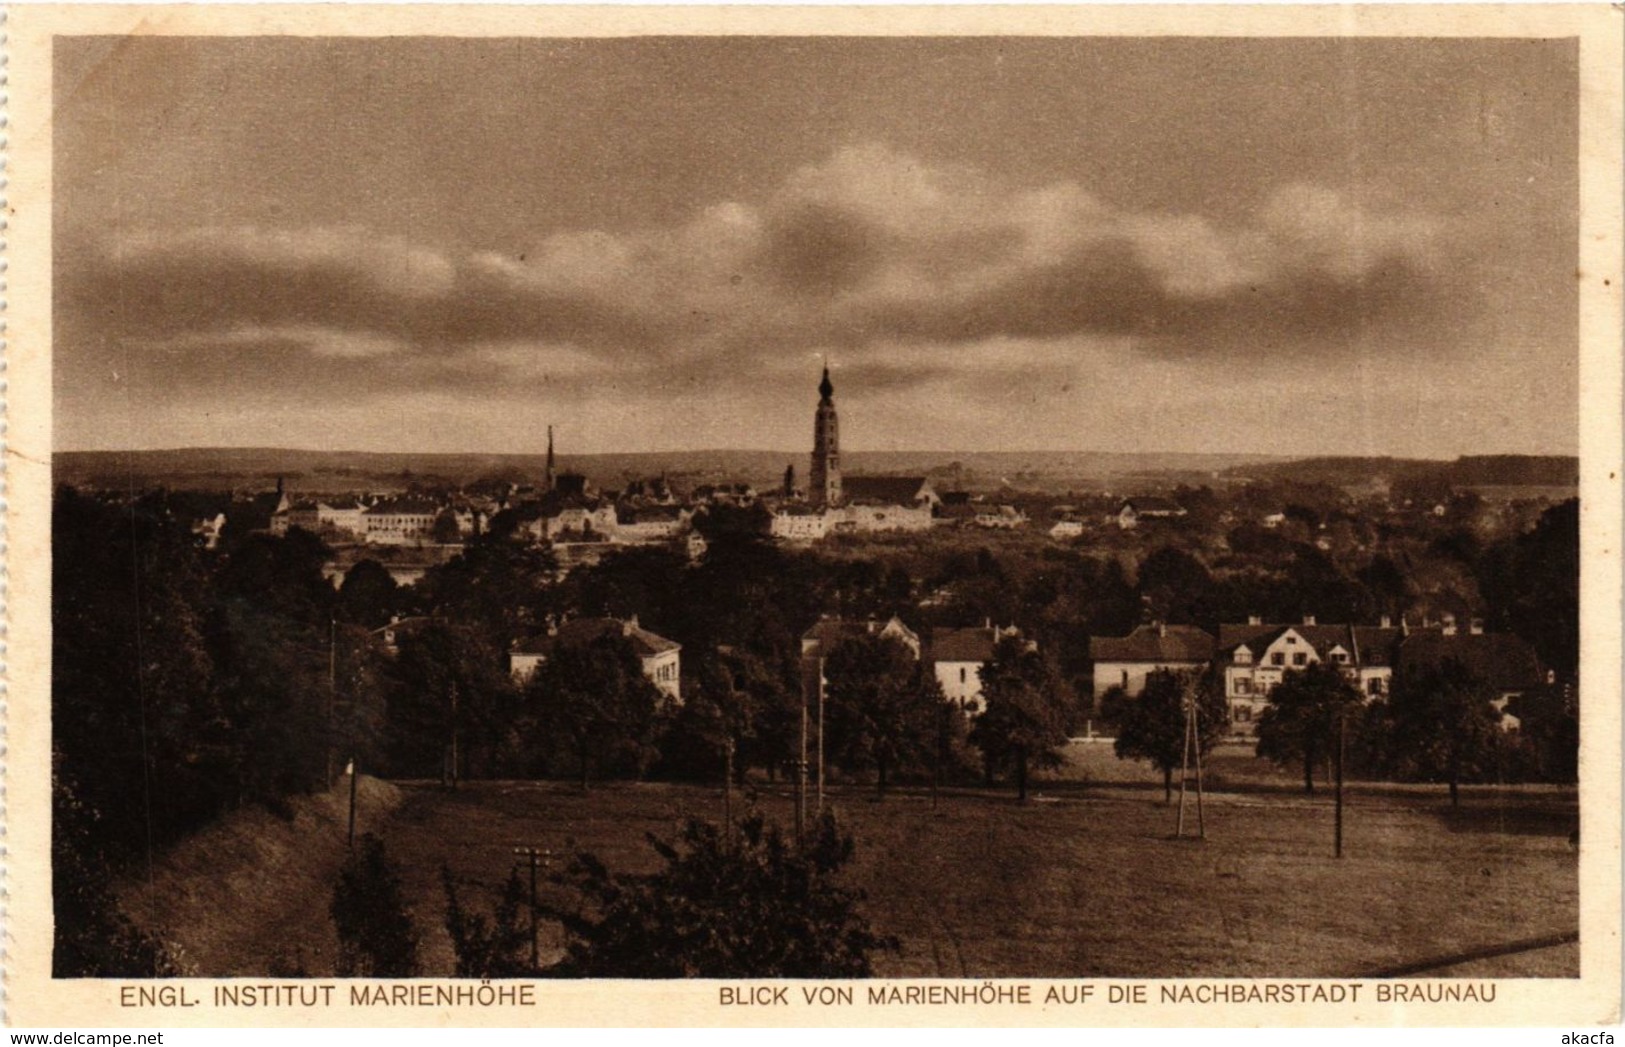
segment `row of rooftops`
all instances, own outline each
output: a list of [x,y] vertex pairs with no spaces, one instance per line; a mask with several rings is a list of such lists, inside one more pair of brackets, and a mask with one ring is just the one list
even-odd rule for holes
[[1311,617],[1300,623],[1264,623],[1256,618],[1244,624],[1221,624],[1218,637],[1197,626],[1154,623],[1137,627],[1127,637],[1090,637],[1090,659],[1095,662],[1164,664],[1245,664],[1291,633],[1312,647],[1320,658],[1329,660],[1338,651],[1347,656],[1340,660],[1357,667],[1402,669],[1407,666],[1436,665],[1450,659],[1459,660],[1482,675],[1510,687],[1536,687],[1546,679],[1533,649],[1520,637],[1505,633],[1485,633],[1476,621],[1465,633],[1449,621],[1412,626],[1402,619],[1397,627],[1385,619],[1381,625],[1319,624]]

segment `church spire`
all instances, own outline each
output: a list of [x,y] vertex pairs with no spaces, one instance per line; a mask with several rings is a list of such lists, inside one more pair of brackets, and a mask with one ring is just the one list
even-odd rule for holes
[[555,486],[555,456],[554,447],[553,428],[550,424],[547,428],[548,440],[544,482],[545,491],[552,491]]
[[809,480],[808,496],[813,505],[822,507],[837,506],[842,502],[837,411],[833,402],[833,388],[826,363],[819,388],[821,398],[815,414],[815,433]]

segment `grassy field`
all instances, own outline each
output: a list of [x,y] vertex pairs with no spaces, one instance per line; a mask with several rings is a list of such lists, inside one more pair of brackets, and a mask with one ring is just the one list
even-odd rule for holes
[[[1214,761],[1221,788],[1206,797],[1206,840],[1172,840],[1176,811],[1162,803],[1160,775],[1111,758],[1109,746],[1076,746],[1065,779],[1041,782],[1034,802],[1018,807],[1007,792],[946,789],[934,806],[927,790],[901,790],[879,803],[861,786],[832,789],[829,800],[859,845],[847,877],[867,893],[866,911],[876,929],[901,939],[902,953],[879,957],[879,973],[900,976],[1351,976],[1578,928],[1577,855],[1567,840],[1577,814],[1573,790],[1474,788],[1454,812],[1438,787],[1355,786],[1349,791],[1343,860],[1332,857],[1333,813],[1329,794],[1311,799],[1291,790],[1291,780],[1237,752]],[[564,783],[472,783],[455,792],[408,784],[400,807],[380,827],[392,854],[407,866],[407,890],[424,929],[429,970],[450,971],[451,952],[442,927],[441,863],[459,877],[495,887],[507,876],[516,844],[537,844],[559,855],[586,848],[617,869],[648,869],[657,862],[644,834],[669,838],[686,815],[721,818],[720,792],[696,787],[622,783],[581,791]],[[1562,947],[1451,968],[1441,973],[1576,976],[1577,948]],[[787,790],[762,786],[754,802],[765,814],[789,822],[792,811]]]

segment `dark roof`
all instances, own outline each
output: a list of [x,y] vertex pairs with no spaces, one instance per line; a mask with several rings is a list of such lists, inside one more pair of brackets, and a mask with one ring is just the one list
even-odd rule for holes
[[932,660],[938,662],[968,662],[985,663],[992,659],[995,646],[1002,631],[991,627],[955,628],[936,627],[932,630],[931,651]]
[[1202,628],[1185,625],[1171,625],[1164,627],[1143,624],[1124,637],[1090,637],[1090,658],[1096,661],[1156,662],[1204,662],[1213,658],[1214,638]]
[[593,617],[572,619],[560,625],[555,634],[538,636],[522,640],[515,644],[514,653],[547,655],[560,645],[569,646],[584,645],[606,636],[624,636],[631,641],[634,651],[641,657],[648,657],[663,652],[681,649],[679,644],[640,627],[635,620]]
[[911,505],[924,496],[928,481],[922,476],[851,476],[842,479],[842,494],[848,501],[898,505]]
[[1451,660],[1458,661],[1497,689],[1505,691],[1534,689],[1544,683],[1544,676],[1534,650],[1521,637],[1506,633],[1459,633],[1452,635],[1431,631],[1411,635],[1400,646],[1400,673],[1423,668],[1436,668]]
[[941,501],[944,506],[967,505],[972,501],[972,497],[971,492],[965,491],[949,491],[941,494]]
[[656,504],[637,507],[626,505],[617,505],[616,512],[618,523],[625,524],[664,522],[679,522],[682,517],[682,509],[674,505],[660,505]]
[[1132,507],[1136,513],[1142,514],[1149,513],[1184,513],[1183,508],[1176,502],[1167,498],[1155,496],[1137,496],[1125,500],[1123,508]]
[[841,619],[821,619],[802,635],[803,644],[814,641],[825,654],[843,641],[870,635],[879,635],[896,620],[899,626],[917,641],[917,635],[900,619],[857,621]]
[[439,506],[434,502],[426,499],[404,498],[384,499],[366,511],[367,514],[378,515],[433,515],[439,513]]

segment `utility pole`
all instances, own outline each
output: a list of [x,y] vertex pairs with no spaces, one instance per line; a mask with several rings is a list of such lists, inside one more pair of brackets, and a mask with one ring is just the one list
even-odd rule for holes
[[825,736],[824,732],[825,712],[825,684],[822,661],[820,661],[819,669],[817,725],[817,779],[816,816],[821,817],[823,812],[825,779]]
[[459,764],[458,741],[458,714],[459,698],[457,685],[454,680],[450,686],[450,707],[451,711],[450,734],[450,755],[449,784],[452,789],[456,789],[458,785]]
[[530,963],[533,971],[539,968],[538,912],[537,905],[537,880],[539,864],[545,864],[551,855],[550,850],[538,848],[533,845],[513,847],[513,855],[527,858],[529,867],[530,947]]
[[1344,770],[1346,742],[1346,711],[1340,707],[1338,717],[1338,738],[1336,762],[1334,846],[1334,857],[1341,858],[1343,851]]
[[355,840],[357,807],[357,788],[358,768],[356,758],[352,756],[349,766],[349,774],[350,778],[349,795],[348,837],[347,848],[353,852]]
[[331,609],[330,614],[330,631],[327,714],[326,763],[324,782],[324,791],[331,788],[334,778],[335,749],[333,736],[336,699],[336,609]]
[[799,756],[796,762],[796,780],[794,792],[794,814],[795,828],[798,844],[804,842],[805,813],[807,789],[808,755],[808,714],[805,687],[803,687],[800,722]]
[[1176,837],[1183,837],[1184,832],[1187,780],[1193,754],[1196,774],[1196,802],[1198,839],[1205,839],[1205,823],[1203,807],[1203,773],[1202,769],[1199,718],[1199,710],[1195,685],[1186,689],[1183,704],[1185,716],[1179,804],[1176,826]]

